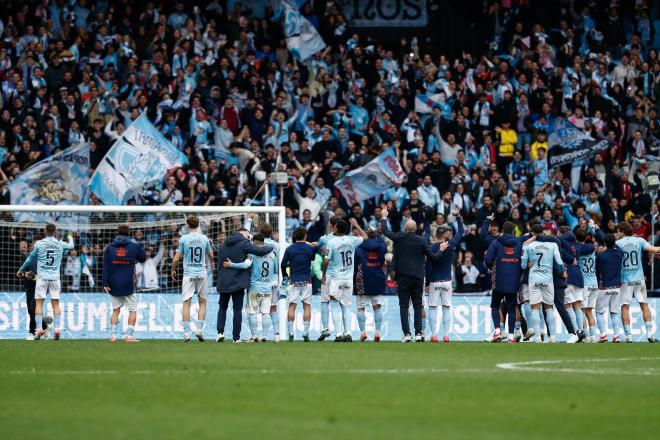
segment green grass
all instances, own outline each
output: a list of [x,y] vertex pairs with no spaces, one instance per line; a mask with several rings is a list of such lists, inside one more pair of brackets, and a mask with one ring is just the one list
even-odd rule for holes
[[[29,438],[105,439],[244,438],[364,439],[499,438],[630,438],[655,437],[660,430],[660,344],[604,345],[517,345],[476,343],[428,344],[358,344],[310,343],[248,344],[184,343],[176,341],[145,341],[135,344],[64,340],[59,342],[0,341],[0,439]],[[551,371],[504,370],[495,366],[499,363],[524,362],[553,359],[561,362],[527,366]]]

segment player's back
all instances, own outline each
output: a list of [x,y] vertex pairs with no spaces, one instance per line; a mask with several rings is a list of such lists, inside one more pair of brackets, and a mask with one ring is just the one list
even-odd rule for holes
[[523,251],[527,253],[527,261],[533,264],[529,271],[529,284],[542,283],[552,283],[553,279],[553,271],[555,259],[555,255],[560,253],[557,244],[550,242],[540,242],[536,241],[524,247]]
[[296,282],[309,281],[311,276],[311,265],[315,255],[314,249],[309,244],[302,242],[296,242],[287,248],[285,252],[290,270],[291,281]]
[[54,237],[46,237],[36,243],[38,262],[38,278],[46,280],[60,280],[60,270],[63,253],[65,249],[70,249],[74,246],[70,246],[66,243],[62,242]]
[[207,276],[206,261],[206,256],[210,249],[210,243],[207,236],[198,232],[192,232],[180,237],[178,251],[182,252],[183,256],[183,262],[184,276],[193,277]]
[[329,261],[328,270],[332,279],[352,279],[354,272],[354,265],[355,249],[363,242],[363,238],[347,235],[341,236],[334,236],[327,244]]
[[622,281],[624,283],[644,280],[644,275],[642,265],[643,252],[648,243],[642,238],[635,236],[626,236],[616,241],[616,245],[620,248],[623,253],[623,257],[621,269]]
[[272,293],[273,286],[277,281],[278,259],[274,251],[271,252],[263,256],[249,255],[252,260],[250,286],[249,290],[252,292],[267,294]]
[[597,287],[598,283],[596,275],[596,254],[597,253],[593,252],[588,254],[580,255],[579,262],[579,266],[583,277],[584,287]]

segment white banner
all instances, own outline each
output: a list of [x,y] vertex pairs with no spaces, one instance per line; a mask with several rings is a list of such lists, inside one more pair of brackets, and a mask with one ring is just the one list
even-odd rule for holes
[[427,4],[427,0],[373,0],[369,1],[347,0],[340,0],[336,2],[340,5],[349,25],[353,27],[425,27],[428,23]]

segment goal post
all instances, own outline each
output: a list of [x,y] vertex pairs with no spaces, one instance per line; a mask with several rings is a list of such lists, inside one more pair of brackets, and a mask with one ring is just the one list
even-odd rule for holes
[[[0,206],[0,292],[11,292],[17,294],[24,291],[24,283],[15,274],[31,249],[34,242],[42,237],[45,226],[49,223],[57,225],[57,237],[62,238],[69,232],[74,233],[75,249],[63,255],[60,274],[63,300],[71,293],[84,301],[86,294],[100,294],[102,290],[103,251],[116,237],[118,225],[128,224],[131,239],[143,245],[148,257],[146,263],[136,265],[136,290],[144,295],[181,293],[181,276],[176,282],[170,278],[171,264],[180,237],[187,232],[186,218],[193,214],[200,218],[200,231],[209,237],[215,255],[228,235],[242,228],[251,214],[255,214],[251,232],[256,233],[262,223],[270,223],[273,228],[273,237],[280,245],[280,260],[287,245],[285,213],[285,207],[243,206],[134,206],[10,205]],[[210,293],[216,293],[218,263],[217,258],[209,272]],[[284,334],[286,327],[284,301],[280,301],[280,333]],[[208,315],[206,328],[215,328],[215,316]]]

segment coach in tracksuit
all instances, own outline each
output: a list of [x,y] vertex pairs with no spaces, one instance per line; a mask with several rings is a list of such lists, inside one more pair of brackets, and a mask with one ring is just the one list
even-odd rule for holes
[[244,301],[245,290],[249,288],[251,269],[225,268],[223,264],[228,259],[233,262],[244,262],[248,254],[252,254],[256,256],[265,256],[273,250],[272,246],[256,247],[249,239],[250,235],[248,229],[241,229],[229,235],[219,250],[217,288],[219,295],[219,308],[217,318],[217,329],[218,335],[215,341],[220,342],[224,341],[224,331],[226,320],[226,314],[230,300],[232,301],[233,311],[233,322],[232,335],[235,342],[240,340],[240,336],[242,321],[242,309]]
[[506,221],[503,226],[503,234],[490,244],[486,253],[485,262],[492,270],[492,284],[493,288],[491,302],[491,313],[494,325],[496,329],[493,341],[498,341],[502,339],[500,324],[500,312],[499,307],[504,298],[508,323],[509,337],[510,342],[514,341],[514,331],[516,316],[515,312],[522,271],[521,265],[522,243],[513,233],[515,228],[514,224]]
[[137,316],[137,298],[134,292],[135,282],[135,264],[145,262],[146,254],[142,246],[132,241],[128,236],[130,232],[128,225],[121,225],[118,229],[118,234],[114,241],[104,250],[102,283],[104,291],[110,295],[112,309],[111,320],[111,341],[115,341],[117,337],[118,318],[122,307],[126,306],[129,310],[128,325],[126,338],[128,342],[135,341],[133,334]]

